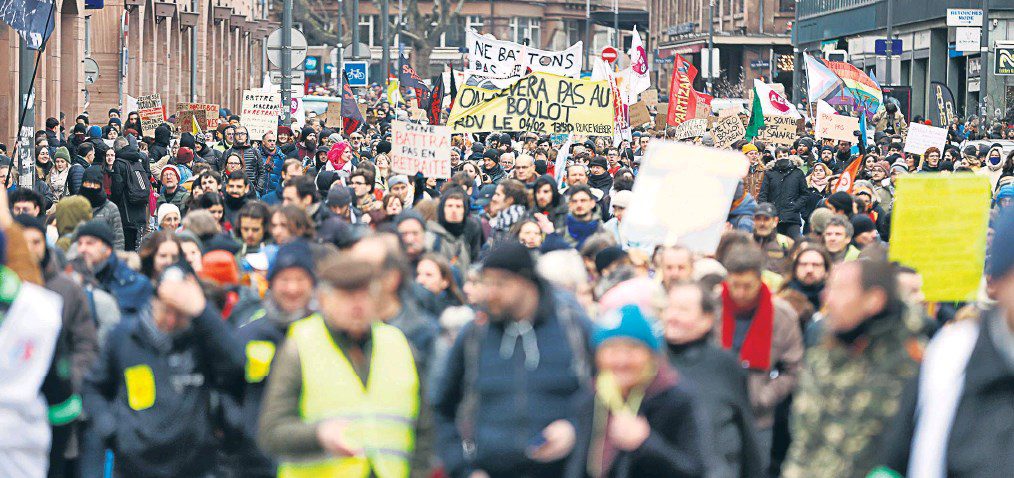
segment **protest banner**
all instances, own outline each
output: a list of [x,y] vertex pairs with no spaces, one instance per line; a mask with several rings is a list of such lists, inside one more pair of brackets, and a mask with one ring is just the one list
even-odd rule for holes
[[905,175],[898,179],[892,214],[889,259],[917,270],[923,278],[923,291],[927,302],[973,301],[980,286],[985,256],[991,194],[989,178],[969,173],[946,175],[933,174]]
[[574,133],[601,136],[613,135],[614,117],[614,100],[608,81],[596,81],[568,78],[536,71],[504,89],[486,89],[468,85],[460,87],[447,123],[452,126],[454,132],[528,131],[543,134]]
[[653,120],[647,106],[643,101],[642,101],[629,106],[629,118],[631,127],[638,127]]
[[684,139],[704,136],[709,122],[705,119],[690,119],[676,127],[674,135],[675,139]]
[[658,105],[658,89],[652,88],[641,93],[641,100],[649,107],[653,107]]
[[338,128],[343,125],[341,113],[341,102],[337,103],[329,103],[324,115],[323,118],[325,125],[332,128]]
[[514,42],[494,39],[479,34],[472,29],[466,32],[468,66],[466,73],[507,82],[497,82],[501,87],[520,78],[528,70],[547,73],[579,79],[583,63],[583,42],[580,41],[563,51],[549,51],[528,47]]
[[712,135],[714,139],[715,146],[721,148],[728,148],[734,143],[744,138],[746,132],[745,127],[738,115],[728,115],[716,120],[712,125]]
[[151,95],[141,96],[137,98],[137,110],[140,120],[142,129],[141,134],[145,137],[154,137],[154,130],[166,120],[165,113],[160,95],[158,94]]
[[777,115],[764,115],[764,128],[760,130],[756,139],[769,144],[775,144],[785,146],[791,146],[795,141],[797,137],[797,120],[791,116]]
[[913,122],[909,126],[903,152],[923,155],[929,147],[935,147],[942,151],[946,143],[947,133],[947,129]]
[[665,132],[667,129],[667,113],[663,111],[664,112],[658,112],[655,117],[654,130],[661,132]]
[[395,120],[392,124],[392,135],[391,166],[394,173],[413,175],[420,171],[427,178],[445,179],[450,177],[451,167],[450,163],[451,145],[450,141],[451,133],[450,128],[446,126],[419,124]]
[[673,72],[670,83],[667,124],[671,126],[677,126],[688,119],[697,118],[698,98],[692,84],[698,72],[696,67],[687,61],[680,55],[676,55]]
[[858,139],[854,134],[859,128],[859,119],[855,117],[822,112],[818,114],[815,135],[817,139],[831,139],[853,143],[858,143]]
[[201,129],[206,131],[216,129],[218,122],[218,113],[220,108],[218,104],[194,103],[179,102],[176,107],[177,115],[179,115],[181,111],[188,110],[203,110],[205,113],[205,123],[201,125]]
[[178,111],[176,116],[175,125],[177,129],[180,133],[186,132],[189,133],[193,133],[194,129],[193,123],[196,122],[198,131],[204,131],[207,122],[205,110],[193,110],[185,109]]
[[[650,143],[633,188],[633,196],[620,227],[625,239],[653,246],[660,244],[679,244],[701,254],[713,254],[721,237],[738,182],[747,172],[749,164],[743,156],[735,152],[696,146],[687,143],[655,140]],[[691,203],[695,207],[683,207]]]
[[259,141],[266,132],[275,132],[278,126],[280,95],[278,91],[256,89],[252,90],[244,90],[241,114],[241,124],[247,128],[249,141]]
[[427,115],[425,110],[420,108],[409,108],[410,119],[414,121],[427,121],[428,119]]

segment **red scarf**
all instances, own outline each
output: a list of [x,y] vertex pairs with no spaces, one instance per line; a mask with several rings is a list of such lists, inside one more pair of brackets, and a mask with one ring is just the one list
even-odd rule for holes
[[[762,284],[760,289],[757,307],[743,343],[739,353],[740,362],[747,368],[768,371],[771,366],[771,354],[774,313],[771,292],[766,285]],[[737,307],[730,297],[727,285],[723,283],[722,298],[722,347],[728,350],[732,348],[735,332],[735,316],[741,309]]]

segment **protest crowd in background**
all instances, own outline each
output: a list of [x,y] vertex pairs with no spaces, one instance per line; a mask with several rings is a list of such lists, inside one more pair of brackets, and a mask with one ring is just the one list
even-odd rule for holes
[[[713,112],[708,95],[693,91],[694,66],[679,67],[662,104],[633,48],[630,68],[619,72],[597,61],[588,80],[518,62],[422,82],[408,67],[395,88],[342,89],[328,114],[282,124],[277,91],[248,90],[241,111],[164,106],[156,96],[139,98],[138,111],[68,112],[68,124],[51,117],[35,137],[35,179],[21,186],[9,157],[0,157],[0,259],[0,476],[139,477],[867,477],[1014,477],[1014,164],[1012,119],[959,118],[935,126],[903,115],[872,81],[834,79],[847,65],[807,58],[808,74],[849,94],[851,105],[825,103],[826,91],[809,91],[812,103],[794,106],[770,85],[757,81],[744,107]],[[471,39],[509,50],[511,42]]]

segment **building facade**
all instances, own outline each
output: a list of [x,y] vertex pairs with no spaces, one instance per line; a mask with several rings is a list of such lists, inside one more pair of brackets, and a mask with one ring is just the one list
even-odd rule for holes
[[[266,3],[255,0],[106,0],[100,9],[85,9],[84,0],[56,0],[54,30],[42,54],[35,86],[35,129],[42,129],[46,118],[67,115],[64,125],[70,129],[77,114],[86,111],[104,122],[108,110],[126,104],[126,98],[159,93],[169,114],[174,114],[176,103],[188,101],[218,103],[233,110],[239,109],[243,89],[261,85],[264,72],[264,46],[267,36],[276,25],[267,20]],[[16,31],[0,21],[0,64],[10,71],[9,81],[0,86],[0,129],[9,144],[13,142],[19,118],[20,37]],[[85,82],[86,57],[99,67],[93,82]],[[195,81],[191,81],[191,70],[196,70]]]
[[[798,53],[797,64],[802,62],[802,54],[822,55],[826,51],[835,50],[847,52],[849,62],[868,72],[875,72],[881,82],[896,86],[909,102],[911,115],[925,116],[937,99],[933,85],[946,84],[953,94],[956,114],[960,116],[987,114],[992,117],[1003,116],[1009,108],[1014,107],[1014,76],[994,75],[997,48],[1014,42],[1014,1],[991,1],[987,24],[988,34],[988,67],[979,48],[957,49],[957,28],[947,26],[947,9],[981,9],[985,3],[981,0],[818,0],[799,0],[793,42]],[[889,80],[884,54],[877,54],[876,43],[887,36],[888,1],[892,2],[892,37],[901,40],[901,52],[894,52],[896,63]],[[800,99],[805,91],[805,73],[801,72],[795,98]]]
[[710,36],[718,55],[711,92],[717,97],[741,98],[751,88],[754,79],[782,83],[788,91],[791,86],[793,65],[790,33],[797,0],[650,0],[648,5],[649,17],[649,44],[653,49],[653,66],[660,92],[667,92],[675,55],[680,55],[699,69],[699,75],[694,87],[700,91],[708,90],[703,66]]

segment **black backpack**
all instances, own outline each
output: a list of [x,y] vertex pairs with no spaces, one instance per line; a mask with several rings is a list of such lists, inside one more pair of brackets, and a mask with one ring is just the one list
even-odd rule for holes
[[132,205],[147,204],[150,199],[151,191],[151,183],[149,179],[149,175],[140,161],[129,161],[117,159],[126,165],[127,173],[124,179],[125,185],[124,194],[126,203]]

